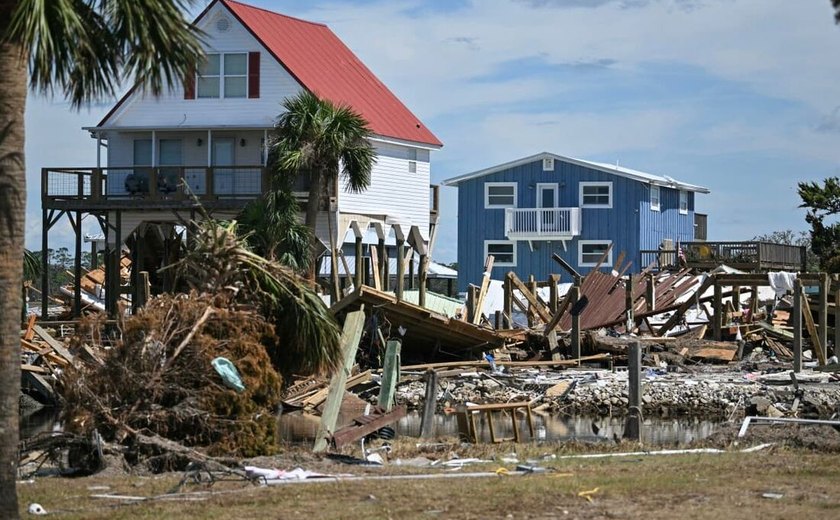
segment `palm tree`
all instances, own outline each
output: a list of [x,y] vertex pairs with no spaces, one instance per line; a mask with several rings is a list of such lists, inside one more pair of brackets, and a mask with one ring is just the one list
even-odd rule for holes
[[28,86],[47,95],[56,91],[67,96],[75,109],[94,99],[114,95],[124,79],[131,79],[156,96],[176,84],[193,68],[201,53],[199,33],[181,14],[194,2],[187,0],[0,0],[0,127],[3,139],[0,143],[0,518],[19,518],[15,486],[18,441],[19,359],[19,326],[25,205],[24,114]]
[[315,255],[318,250],[318,239],[315,233],[316,220],[325,200],[341,173],[346,190],[353,192],[363,191],[369,186],[375,153],[368,139],[372,134],[364,118],[347,106],[338,106],[328,100],[321,99],[311,92],[305,91],[296,96],[285,100],[283,104],[285,111],[278,119],[273,131],[270,143],[271,162],[275,176],[286,177],[309,176],[309,192],[304,222],[311,232],[311,260],[308,271],[308,279],[315,280]]

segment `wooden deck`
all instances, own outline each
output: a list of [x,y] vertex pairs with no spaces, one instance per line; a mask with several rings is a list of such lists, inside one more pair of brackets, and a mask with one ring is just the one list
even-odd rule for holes
[[753,272],[759,272],[773,270],[798,271],[805,272],[807,268],[806,263],[806,247],[755,241],[707,242],[686,242],[679,244],[685,258],[682,262],[677,251],[649,250],[642,250],[640,265],[648,265],[653,262],[663,270],[684,267],[705,271],[712,270],[723,264],[736,269]]

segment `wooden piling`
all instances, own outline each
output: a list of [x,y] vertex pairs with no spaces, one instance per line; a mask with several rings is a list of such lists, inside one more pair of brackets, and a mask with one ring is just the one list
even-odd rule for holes
[[433,438],[435,434],[435,414],[437,401],[438,375],[436,371],[429,369],[425,374],[426,387],[425,391],[424,406],[421,422],[421,438]]
[[820,273],[819,289],[818,326],[819,342],[822,348],[824,359],[829,356],[827,347],[828,333],[828,306],[829,282],[828,273]]
[[313,448],[313,452],[322,452],[326,450],[330,439],[335,430],[338,414],[345,390],[345,384],[354,364],[359,342],[364,328],[365,317],[363,305],[360,310],[351,312],[347,314],[340,340],[343,363],[341,368],[334,374],[331,380],[320,423]]
[[641,345],[637,340],[629,344],[628,355],[628,382],[629,386],[628,391],[628,416],[625,425],[623,438],[638,441],[641,439],[641,424],[642,420],[641,405],[641,382],[642,378],[641,367]]
[[508,277],[505,277],[503,282],[504,296],[504,306],[503,310],[504,314],[504,328],[508,329],[512,328],[512,318],[513,296],[513,288],[512,283]]
[[793,332],[794,336],[793,343],[793,369],[794,373],[799,373],[802,369],[802,292],[802,287],[801,282],[798,278],[794,280],[793,295]]
[[716,341],[721,341],[722,333],[723,316],[722,293],[722,287],[719,281],[715,280],[714,285],[713,316],[713,339]]
[[400,361],[401,341],[397,340],[388,340],[384,362],[379,396],[378,399],[378,406],[386,411],[390,412],[394,405],[394,400],[396,385],[399,379]]
[[[571,315],[572,328],[571,333],[571,356],[579,361],[581,356],[581,341],[580,318],[580,314],[577,312],[572,312]],[[580,296],[580,287],[574,284],[569,291],[570,304],[572,309],[574,309],[575,305],[579,300]]]

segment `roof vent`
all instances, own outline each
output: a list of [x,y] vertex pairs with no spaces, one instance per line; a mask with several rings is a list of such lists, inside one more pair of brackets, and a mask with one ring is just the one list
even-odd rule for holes
[[225,17],[219,17],[216,21],[216,28],[218,32],[225,32],[229,30],[230,26],[230,20]]
[[543,171],[554,171],[554,158],[548,157],[544,158],[543,159],[542,163],[543,169]]

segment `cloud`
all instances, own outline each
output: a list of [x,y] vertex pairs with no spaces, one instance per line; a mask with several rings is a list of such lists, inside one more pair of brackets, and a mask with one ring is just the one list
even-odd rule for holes
[[824,133],[840,133],[840,106],[836,106],[832,112],[824,116],[815,129],[817,132]]

